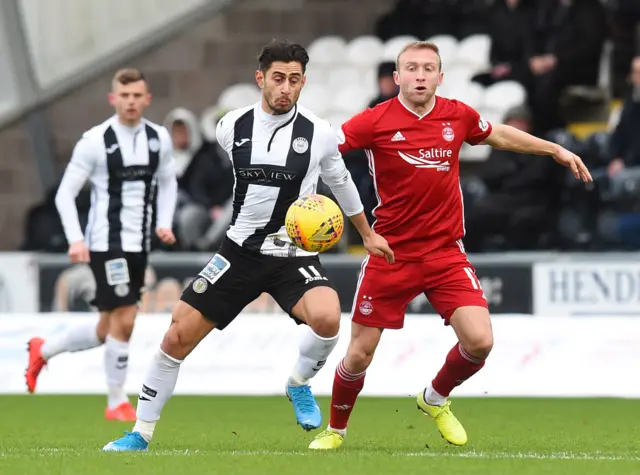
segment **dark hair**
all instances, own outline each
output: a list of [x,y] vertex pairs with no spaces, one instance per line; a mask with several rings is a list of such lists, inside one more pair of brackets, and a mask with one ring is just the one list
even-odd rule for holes
[[292,43],[286,40],[280,40],[274,39],[262,48],[258,56],[259,69],[264,73],[271,67],[274,62],[286,62],[284,63],[296,62],[300,63],[304,72],[309,61],[309,57],[305,48],[298,44]]
[[126,69],[121,69],[116,72],[113,78],[113,81],[124,85],[140,81],[146,81],[144,74],[140,71],[136,69],[132,68],[124,68]]

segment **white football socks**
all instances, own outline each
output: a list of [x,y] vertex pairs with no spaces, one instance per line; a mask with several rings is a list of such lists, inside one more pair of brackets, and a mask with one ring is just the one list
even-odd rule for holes
[[55,338],[47,339],[41,349],[42,355],[45,360],[48,360],[54,356],[64,352],[78,352],[96,347],[102,344],[97,335],[97,323],[93,323],[73,327],[67,332]]
[[149,443],[152,438],[156,423],[159,419],[164,406],[172,396],[178,377],[180,366],[182,362],[168,355],[159,349],[153,359],[150,367],[139,395],[137,409],[137,420],[132,432],[138,432]]
[[424,397],[427,404],[434,406],[442,406],[447,402],[447,397],[441,395],[433,388],[430,383],[424,391]]
[[126,378],[129,352],[129,343],[124,341],[117,340],[110,335],[107,335],[105,343],[104,361],[108,390],[108,407],[114,409],[120,405],[129,401],[124,390],[124,386]]
[[328,357],[336,346],[339,338],[339,334],[329,338],[319,337],[310,327],[300,343],[299,350],[299,357],[292,371],[288,384],[294,386],[302,386],[307,384],[310,379],[314,377],[325,364]]

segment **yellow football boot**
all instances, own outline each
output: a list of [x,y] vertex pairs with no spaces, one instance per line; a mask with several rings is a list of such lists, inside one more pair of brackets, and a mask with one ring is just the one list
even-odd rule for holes
[[332,430],[328,429],[322,432],[316,436],[309,446],[309,449],[316,450],[327,450],[336,449],[340,447],[344,441],[344,437],[338,433]]
[[453,445],[459,446],[466,445],[468,438],[465,429],[453,414],[450,408],[450,401],[448,401],[442,406],[435,406],[427,404],[424,398],[424,391],[417,396],[417,406],[425,415],[429,415],[434,419],[435,423],[443,438]]

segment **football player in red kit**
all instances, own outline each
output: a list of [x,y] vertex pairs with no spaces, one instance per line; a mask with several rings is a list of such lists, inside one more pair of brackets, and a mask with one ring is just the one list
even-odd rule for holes
[[464,142],[474,145],[483,144],[525,154],[549,155],[558,163],[571,169],[576,178],[586,182],[593,180],[580,158],[556,144],[545,141],[506,125],[487,123],[475,110],[461,102],[436,96],[436,89],[444,79],[437,45],[426,42],[415,42],[405,46],[398,57],[394,79],[401,89],[398,96],[353,117],[342,126],[340,151],[344,153],[354,149],[366,149],[379,203],[375,210],[375,231],[386,238],[395,253],[396,263],[388,264],[384,258],[368,255],[363,262],[353,307],[351,340],[345,358],[339,363],[334,377],[329,426],[311,442],[309,449],[337,449],[344,440],[349,418],[384,329],[399,329],[403,327],[406,307],[419,293],[424,293],[433,307],[455,332],[459,342],[447,354],[443,367],[417,398],[418,407],[434,420],[442,436],[451,444],[464,445],[467,441],[466,431],[452,413],[448,399],[451,391],[481,369],[492,348],[493,338],[488,305],[479,281],[465,253],[462,241],[465,232],[462,196],[459,180],[459,152]]

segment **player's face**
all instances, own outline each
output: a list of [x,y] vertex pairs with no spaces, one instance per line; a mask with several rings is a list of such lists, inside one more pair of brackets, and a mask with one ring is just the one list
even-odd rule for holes
[[442,80],[442,73],[440,70],[440,61],[437,53],[429,49],[411,49],[404,52],[399,59],[398,71],[394,72],[394,78],[401,91],[402,96],[410,102],[417,105],[423,105],[428,103],[434,95]]
[[141,118],[146,107],[150,104],[151,96],[148,91],[145,81],[137,81],[126,85],[116,82],[113,87],[112,93],[110,93],[109,98],[111,104],[115,109],[118,116],[123,123],[132,124],[136,124]]
[[275,115],[285,114],[291,110],[298,100],[301,90],[305,83],[306,79],[302,69],[302,65],[298,62],[274,62],[266,72],[256,71],[256,80],[259,86],[262,90],[263,104]]

